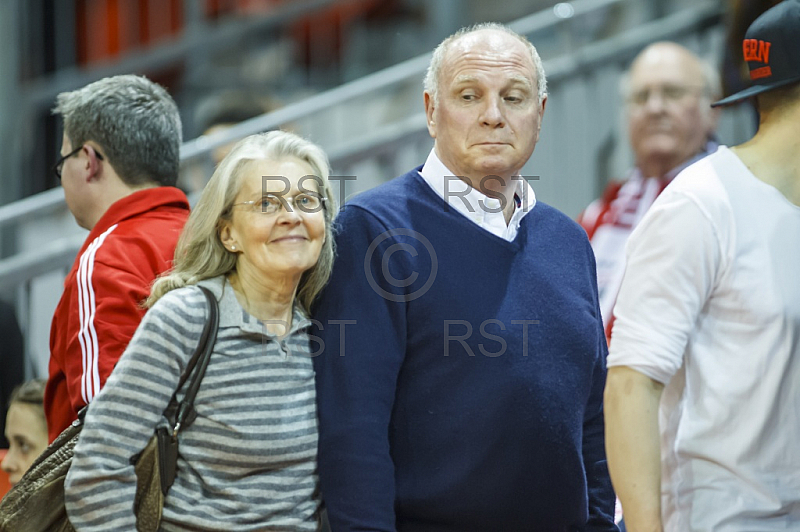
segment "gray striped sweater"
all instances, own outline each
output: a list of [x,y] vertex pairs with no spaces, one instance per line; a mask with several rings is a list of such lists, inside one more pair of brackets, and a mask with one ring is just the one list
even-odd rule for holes
[[[281,342],[268,334],[262,324],[243,310],[229,283],[220,277],[199,283],[216,293],[220,308],[220,327],[212,356],[194,404],[199,415],[191,426],[179,434],[180,449],[177,477],[165,501],[161,530],[312,531],[318,528],[319,498],[316,470],[317,428],[314,380],[307,329],[311,322],[296,309],[291,330]],[[165,422],[162,414],[199,340],[207,315],[205,298],[197,287],[187,287],[166,294],[148,311],[101,393],[91,402],[65,487],[67,512],[77,531],[136,530],[133,509],[136,481],[131,458],[143,450],[158,424]]]

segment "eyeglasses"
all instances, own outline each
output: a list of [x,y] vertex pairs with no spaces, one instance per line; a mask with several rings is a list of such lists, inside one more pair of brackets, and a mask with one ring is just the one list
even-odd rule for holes
[[[62,170],[64,162],[69,158],[77,154],[83,149],[84,145],[81,145],[66,155],[59,158],[52,168],[52,171],[58,180],[61,180],[62,174]],[[94,151],[97,158],[102,161],[104,158],[100,152],[95,149]]]
[[260,199],[232,204],[232,207],[244,205],[250,206],[251,211],[269,215],[277,214],[281,208],[285,208],[288,212],[292,212],[290,206],[306,213],[311,213],[318,212],[324,205],[327,199],[318,195],[309,193],[301,193],[291,197],[286,197],[282,195],[266,194]]
[[631,93],[628,98],[628,102],[634,105],[641,106],[647,104],[651,97],[657,94],[661,97],[664,102],[671,103],[679,102],[690,94],[700,94],[705,90],[701,87],[693,86],[667,85],[662,86],[650,87]]

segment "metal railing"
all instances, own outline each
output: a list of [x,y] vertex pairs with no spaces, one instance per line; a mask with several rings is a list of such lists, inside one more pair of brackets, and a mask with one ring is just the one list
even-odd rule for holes
[[183,3],[186,14],[187,24],[184,30],[174,41],[140,51],[130,52],[120,61],[86,70],[76,66],[62,69],[51,75],[41,77],[22,86],[27,104],[49,106],[59,93],[77,88],[102,78],[133,72],[151,71],[170,66],[181,60],[201,52],[231,46],[232,43],[243,42],[249,37],[278,28],[303,16],[334,4],[338,0],[296,0],[281,4],[266,16],[251,17],[219,22],[211,26],[202,15],[202,2],[187,0]]
[[[207,155],[210,151],[252,134],[272,129],[299,119],[308,117],[342,103],[411,80],[421,80],[430,60],[430,52],[417,57],[258,117],[240,123],[221,132],[187,141],[181,147],[182,164]],[[700,5],[633,29],[624,33],[579,49],[565,56],[545,61],[548,80],[552,82],[575,74],[582,69],[590,70],[616,57],[625,56],[651,42],[676,37],[718,22],[722,14],[720,5],[712,2]],[[0,207],[0,228],[59,210],[64,206],[63,190],[55,188]],[[527,35],[564,23],[564,19],[557,17],[552,10],[545,10],[508,25],[520,34]],[[623,2],[625,0],[579,0],[573,3],[574,17],[582,15]],[[108,75],[124,71],[114,67]],[[364,145],[363,152],[368,154],[370,147]],[[356,152],[346,150],[352,158]],[[336,159],[335,155],[331,155],[332,164]],[[375,136],[371,132],[367,137]],[[3,271],[0,267],[0,278]]]
[[[269,113],[243,122],[221,132],[187,141],[181,147],[181,163],[206,156],[213,150],[249,135],[276,128],[365,95],[378,92],[398,84],[422,79],[430,59],[430,52]],[[710,2],[679,12],[660,20],[645,24],[621,34],[576,50],[568,55],[544,61],[549,83],[554,84],[583,72],[590,71],[621,56],[626,57],[650,42],[679,36],[718,22],[722,14],[719,5]],[[405,119],[382,127],[333,150],[329,154],[334,169],[382,152],[404,138],[424,131],[426,126],[423,112]],[[63,189],[56,188],[18,201],[0,208],[0,228],[43,216],[64,209]],[[35,262],[63,264],[63,258],[69,256],[71,247],[61,242],[53,242],[52,249],[38,250],[29,258],[13,257],[0,261],[0,287],[16,284],[25,279],[25,271],[40,274],[41,268]],[[547,10],[509,24],[515,30],[525,36],[564,22],[551,11]],[[619,3],[624,0],[585,0],[574,3],[575,17]],[[79,246],[72,247],[73,258]]]
[[[692,7],[601,40],[578,47],[566,54],[545,60],[552,102],[560,91],[565,91],[572,84],[588,85],[585,81],[605,69],[612,69],[611,76],[618,76],[632,56],[644,46],[654,41],[667,39],[678,40],[690,35],[706,32],[721,22],[723,6],[714,1]],[[421,82],[431,55],[426,53],[386,69],[234,126],[222,132],[188,141],[181,147],[181,161],[186,164],[208,155],[212,150],[248,135],[307,119],[336,107],[359,101],[368,96],[387,92],[394,87],[415,83],[421,92]],[[374,172],[386,180],[397,174],[396,154],[404,145],[427,142],[426,120],[420,102],[419,111],[406,114],[401,119],[380,125],[362,134],[352,136],[334,146],[323,146],[328,152],[334,174],[347,175],[347,170],[364,163],[373,164],[384,170]],[[86,235],[79,235],[54,241],[34,251],[28,251],[0,260],[0,290],[16,286],[28,291],[31,281],[42,275],[69,268]],[[62,189],[54,189],[0,208],[0,227],[16,225],[65,210]],[[527,36],[570,23],[547,10],[516,21],[509,26]],[[578,0],[572,4],[574,18],[619,4],[625,0]],[[599,139],[583,155],[593,163],[600,145]],[[542,175],[556,175],[557,169],[542,171]],[[586,182],[596,180],[596,174],[586,175]],[[428,141],[421,151],[431,149]],[[23,308],[27,308],[27,299],[23,298]],[[415,163],[421,163],[424,159],[417,158]]]

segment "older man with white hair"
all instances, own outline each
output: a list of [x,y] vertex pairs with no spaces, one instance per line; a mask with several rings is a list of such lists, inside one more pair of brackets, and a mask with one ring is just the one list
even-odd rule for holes
[[315,359],[320,427],[319,476],[333,531],[356,531],[617,530],[612,519],[614,500],[605,461],[602,402],[606,347],[597,299],[593,255],[584,231],[564,215],[536,199],[532,187],[518,174],[536,146],[547,99],[545,75],[536,49],[525,39],[499,24],[467,28],[446,39],[434,52],[425,85],[424,103],[434,147],[425,164],[352,200],[338,217],[338,256],[330,282],[316,310],[323,350]]
[[718,114],[709,104],[721,94],[719,76],[713,67],[683,46],[672,42],[657,42],[647,47],[636,56],[622,84],[629,138],[635,160],[635,166],[625,181],[612,181],[597,200],[591,203],[578,219],[588,234],[596,257],[601,310],[609,339],[613,320],[613,309],[625,268],[625,245],[629,236],[657,197],[683,168],[715,151],[718,145],[714,138]]

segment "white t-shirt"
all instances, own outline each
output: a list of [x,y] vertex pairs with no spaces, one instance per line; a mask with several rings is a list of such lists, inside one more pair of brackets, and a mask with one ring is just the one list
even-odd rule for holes
[[627,268],[616,306],[608,366],[628,366],[666,385],[659,414],[662,437],[662,507],[665,531],[739,532],[800,530],[800,209],[772,187],[757,179],[729,148],[723,148],[686,169],[662,193],[632,235],[627,246]]

